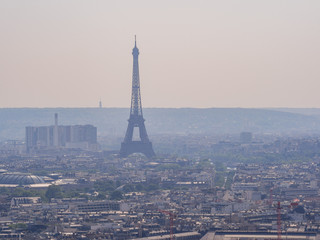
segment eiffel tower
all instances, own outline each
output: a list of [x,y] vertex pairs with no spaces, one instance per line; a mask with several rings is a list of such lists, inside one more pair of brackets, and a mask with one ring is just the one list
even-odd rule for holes
[[[133,153],[143,153],[146,157],[150,158],[155,156],[152,145],[148,137],[144,122],[145,121],[143,117],[142,110],[141,98],[140,89],[139,66],[138,62],[139,50],[136,44],[136,36],[135,39],[135,45],[132,52],[133,58],[133,63],[132,86],[132,92],[131,101],[130,116],[128,121],[128,125],[126,133],[124,140],[121,145],[120,153],[120,157],[126,157]],[[133,140],[133,133],[135,128],[139,128],[139,135],[140,139],[139,141]]]

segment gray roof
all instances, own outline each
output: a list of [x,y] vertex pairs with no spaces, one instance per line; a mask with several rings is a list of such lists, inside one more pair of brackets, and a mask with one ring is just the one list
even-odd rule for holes
[[0,174],[0,184],[13,184],[24,185],[35,184],[44,183],[44,181],[41,177],[29,174],[17,173],[6,173],[4,174]]

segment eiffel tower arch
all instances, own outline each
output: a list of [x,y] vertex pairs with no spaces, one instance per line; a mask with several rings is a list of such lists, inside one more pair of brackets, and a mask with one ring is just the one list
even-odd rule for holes
[[[152,145],[148,137],[146,129],[144,122],[145,121],[143,117],[141,99],[140,87],[139,66],[138,62],[139,50],[136,44],[136,38],[135,41],[135,45],[132,52],[133,58],[132,90],[131,101],[130,116],[128,122],[128,126],[124,140],[121,145],[120,153],[120,157],[126,157],[133,153],[143,153],[146,157],[150,158],[155,156]],[[133,140],[133,136],[135,127],[139,129],[139,136],[140,140]]]

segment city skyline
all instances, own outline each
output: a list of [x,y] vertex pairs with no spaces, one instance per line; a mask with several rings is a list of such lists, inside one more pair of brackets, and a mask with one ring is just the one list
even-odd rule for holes
[[132,49],[132,42],[136,33],[141,54],[141,66],[140,73],[143,95],[143,107],[201,107],[253,107],[257,108],[274,107],[320,107],[320,97],[318,93],[320,72],[319,62],[320,54],[320,34],[317,30],[320,20],[320,2],[316,1],[225,1],[171,1],[151,2],[143,0],[133,2],[127,1],[116,2],[108,1],[85,2],[71,1],[44,2],[40,1],[1,1],[0,6],[0,26],[1,30],[0,47],[0,108],[21,107],[98,107],[100,99],[104,107],[129,107],[131,86],[131,56],[127,54]]

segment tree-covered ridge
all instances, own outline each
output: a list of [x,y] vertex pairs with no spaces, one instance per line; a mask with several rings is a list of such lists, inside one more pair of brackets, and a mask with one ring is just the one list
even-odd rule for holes
[[[243,131],[277,133],[285,133],[292,132],[301,133],[320,132],[320,119],[318,114],[303,114],[303,109],[296,113],[292,113],[287,109],[281,110],[237,108],[209,108],[205,109],[187,108],[182,108],[176,109],[170,108],[145,108],[144,113],[147,129],[150,136],[160,134],[214,134],[237,133]],[[99,136],[123,136],[127,126],[127,120],[129,116],[129,109],[121,108],[19,108],[15,109],[0,109],[0,141],[11,139],[23,139],[25,134],[25,126],[42,126],[53,125],[53,119],[54,113],[59,113],[59,124],[64,125],[91,124],[97,127]]]

